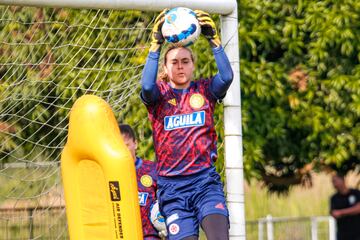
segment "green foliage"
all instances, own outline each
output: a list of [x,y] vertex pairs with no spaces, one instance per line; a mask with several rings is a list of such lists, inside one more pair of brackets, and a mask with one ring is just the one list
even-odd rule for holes
[[[0,10],[4,20],[0,24],[2,43],[0,47],[0,77],[0,110],[1,114],[0,122],[5,122],[16,129],[15,134],[1,133],[0,138],[3,143],[1,147],[0,157],[2,161],[15,161],[24,158],[36,148],[43,147],[43,152],[35,159],[28,159],[30,161],[59,160],[60,152],[66,140],[69,110],[78,97],[84,94],[96,94],[105,99],[112,105],[117,115],[128,103],[126,97],[131,96],[138,88],[129,86],[136,85],[146,54],[143,46],[147,39],[145,28],[153,18],[151,14],[144,15],[137,11],[80,10],[66,9],[52,9],[9,7],[2,7]],[[16,153],[16,160],[11,157]]]
[[[319,170],[324,166],[346,172],[360,165],[359,143],[360,135],[360,53],[360,3],[355,0],[337,1],[331,0],[315,1],[305,0],[253,1],[246,0],[238,2],[243,130],[244,166],[247,178],[262,179],[272,191],[287,191],[292,184],[306,183],[308,170],[312,168]],[[157,13],[147,13],[135,11],[83,10],[4,7],[0,9],[3,20],[0,25],[0,37],[2,41],[0,48],[0,121],[9,123],[16,129],[15,133],[1,133],[0,160],[11,161],[25,158],[27,154],[36,155],[39,160],[45,156],[52,160],[58,160],[61,149],[66,139],[69,110],[77,98],[85,93],[99,95],[110,103],[119,121],[133,125],[139,136],[139,156],[150,159],[155,159],[151,129],[146,109],[139,99],[139,82],[147,54],[151,24]],[[202,36],[192,48],[196,56],[196,77],[213,75],[217,71],[208,42]],[[223,158],[222,105],[215,110],[216,127],[219,137],[219,160],[216,168],[223,173]],[[35,150],[46,146],[38,156]],[[17,156],[12,160],[9,153],[13,153]],[[214,16],[218,24],[218,16]]]
[[244,136],[245,167],[248,178],[254,176],[265,181],[270,190],[285,191],[293,184],[302,183],[307,175],[307,167],[328,166],[346,172],[360,165],[359,143],[359,84],[359,67],[360,31],[359,27],[360,5],[358,1],[306,1],[302,0],[260,1],[246,1],[239,1],[239,30],[240,38],[242,107]]

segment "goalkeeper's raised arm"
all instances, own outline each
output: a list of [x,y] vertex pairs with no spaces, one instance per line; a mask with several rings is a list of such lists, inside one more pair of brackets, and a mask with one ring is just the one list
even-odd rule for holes
[[[216,98],[221,99],[225,96],[226,92],[231,84],[233,77],[233,72],[229,61],[221,45],[221,42],[214,22],[211,18],[208,13],[200,10],[195,10],[201,28],[201,32],[203,35],[209,42],[213,52],[217,66],[219,71],[213,78],[209,86],[210,90]],[[150,49],[143,72],[141,82],[142,86],[141,95],[142,99],[145,104],[151,104],[155,102],[160,95],[158,87],[156,83],[158,71],[158,66],[161,48],[165,40],[161,32],[161,28],[164,22],[164,17],[168,9],[164,9],[156,18],[152,31]],[[167,54],[170,50],[181,47],[174,45],[170,45],[165,54],[163,66],[164,70],[160,75],[160,80],[163,80],[173,85],[176,85],[171,77],[169,79],[167,68]],[[192,73],[187,80],[189,84],[192,79]],[[191,52],[192,62],[194,59],[193,55]]]

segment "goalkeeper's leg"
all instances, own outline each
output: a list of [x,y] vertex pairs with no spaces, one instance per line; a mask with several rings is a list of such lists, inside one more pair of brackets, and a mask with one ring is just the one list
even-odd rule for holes
[[198,236],[191,236],[187,237],[181,240],[198,240]]
[[224,240],[229,239],[229,224],[228,219],[226,216],[219,214],[211,214],[207,216],[202,220],[201,225],[205,233],[208,240]]

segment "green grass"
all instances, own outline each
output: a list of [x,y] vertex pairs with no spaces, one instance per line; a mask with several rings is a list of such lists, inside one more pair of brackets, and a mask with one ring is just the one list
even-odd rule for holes
[[[324,216],[329,214],[329,198],[334,191],[331,183],[331,179],[330,175],[324,174],[318,174],[313,176],[313,186],[310,188],[306,188],[298,186],[293,187],[288,195],[283,195],[271,194],[258,182],[254,181],[250,184],[246,182],[245,187],[245,213],[246,221],[256,220],[260,218],[263,218],[270,214],[274,217],[297,217],[320,216]],[[206,240],[204,233],[200,231],[200,240]],[[251,239],[258,239],[253,237],[248,236]],[[257,233],[257,228],[253,230]],[[288,234],[282,232],[284,236]],[[247,234],[251,234],[249,231]]]
[[313,176],[313,185],[311,188],[307,188],[299,186],[295,186],[289,193],[288,195],[283,195],[271,194],[257,182],[245,185],[245,208],[246,220],[254,220],[265,217],[270,214],[274,217],[298,217],[313,216],[328,215],[329,211],[329,198],[334,191],[331,182],[330,176],[325,174],[319,174]]

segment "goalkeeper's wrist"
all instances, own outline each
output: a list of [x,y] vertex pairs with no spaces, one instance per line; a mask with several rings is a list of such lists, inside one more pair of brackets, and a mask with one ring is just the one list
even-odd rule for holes
[[221,46],[221,42],[219,38],[214,38],[216,39],[209,39],[210,46],[213,48],[217,48]]
[[151,43],[149,50],[151,52],[160,52],[162,45],[163,44],[155,43]]

